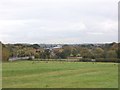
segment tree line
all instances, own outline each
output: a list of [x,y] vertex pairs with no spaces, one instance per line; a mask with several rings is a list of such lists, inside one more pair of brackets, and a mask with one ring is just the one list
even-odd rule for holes
[[[20,57],[31,56],[35,56],[35,58],[40,59],[67,59],[69,57],[82,57],[83,62],[84,61],[86,60],[86,61],[91,59],[102,60],[100,61],[105,60],[115,60],[120,59],[120,51],[119,46],[120,44],[118,43],[112,42],[114,43],[100,44],[81,44],[75,45],[65,44],[61,46],[63,47],[59,48],[53,48],[52,46],[49,48],[40,47],[40,45],[36,44],[5,44],[1,43],[2,45],[2,55],[3,61],[9,61],[7,60],[11,57]],[[53,49],[50,49],[51,48]]]

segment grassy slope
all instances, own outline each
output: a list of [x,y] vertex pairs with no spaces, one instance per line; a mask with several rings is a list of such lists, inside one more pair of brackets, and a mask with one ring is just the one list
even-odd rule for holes
[[31,63],[33,62],[25,61],[23,62],[15,62],[3,63],[3,87],[8,88],[30,88],[47,88],[45,87],[52,88],[113,88],[118,87],[118,70],[117,72],[118,67],[117,64],[115,65],[111,63],[99,63],[95,64],[89,63],[75,62],[51,62],[47,63],[43,62],[37,62],[33,64]]

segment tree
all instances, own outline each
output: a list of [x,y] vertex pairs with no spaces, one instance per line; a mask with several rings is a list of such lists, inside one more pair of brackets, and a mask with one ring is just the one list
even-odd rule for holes
[[62,57],[60,55],[63,50],[64,49],[53,49],[51,53],[51,57],[56,59],[60,59]]
[[70,57],[70,55],[72,52],[73,47],[72,46],[64,45],[63,47],[63,51],[61,52],[61,56],[65,58],[67,58],[69,55]]
[[75,56],[79,55],[78,54],[78,51],[75,49],[72,50],[72,55]]
[[67,58],[68,55],[63,51],[60,53],[59,52],[59,57],[63,59]]
[[89,49],[87,48],[81,48],[81,49],[80,53],[83,58],[92,58],[93,56],[93,55]]
[[50,54],[51,54],[49,49],[45,49],[44,54],[45,52],[45,57],[46,59],[50,59]]
[[25,51],[22,49],[18,50],[17,53],[18,55],[16,56],[20,57],[24,57],[25,55]]
[[104,50],[102,48],[96,47],[98,48],[94,49],[93,53],[95,58],[100,58],[104,57],[103,54],[104,54]]
[[40,58],[40,53],[35,53],[35,58]]
[[120,60],[120,49],[118,49],[117,51],[116,49],[117,58],[119,58]]
[[47,58],[46,57],[45,53],[43,52],[40,53],[40,58],[43,59]]
[[37,49],[41,47],[37,44],[33,44],[32,47],[35,49]]
[[107,58],[117,58],[117,54],[115,50],[109,50],[107,54]]
[[2,45],[2,61],[8,61],[9,59],[9,54],[10,56],[8,49],[7,50],[6,46]]

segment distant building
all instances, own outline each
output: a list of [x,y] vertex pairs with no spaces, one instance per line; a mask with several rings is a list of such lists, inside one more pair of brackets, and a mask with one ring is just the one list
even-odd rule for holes
[[82,57],[79,57],[75,56],[77,57],[72,56],[68,56],[70,57],[67,57],[67,59],[82,59]]
[[96,62],[96,60],[95,59],[91,59],[91,62]]
[[50,50],[62,48],[62,45],[58,45],[54,47],[45,48],[45,49],[49,49]]
[[55,46],[57,47],[53,47],[53,49],[58,48],[62,48],[62,46],[60,45]]
[[28,56],[24,57],[13,57],[9,58],[8,62],[9,61],[13,61],[22,60],[28,60],[31,59],[32,60],[36,57],[32,56]]

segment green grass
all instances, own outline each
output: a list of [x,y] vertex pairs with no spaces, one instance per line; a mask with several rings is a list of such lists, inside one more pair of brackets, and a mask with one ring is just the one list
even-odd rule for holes
[[0,60],[0,89],[2,89],[2,64]]
[[118,64],[114,65],[114,63],[98,63],[94,64],[90,62],[89,63],[85,62],[59,62],[51,61],[47,63],[43,61],[40,61],[33,64],[32,63],[31,61],[21,61],[17,62],[13,62],[3,63],[3,83],[2,81],[3,88],[117,88],[118,86]]

